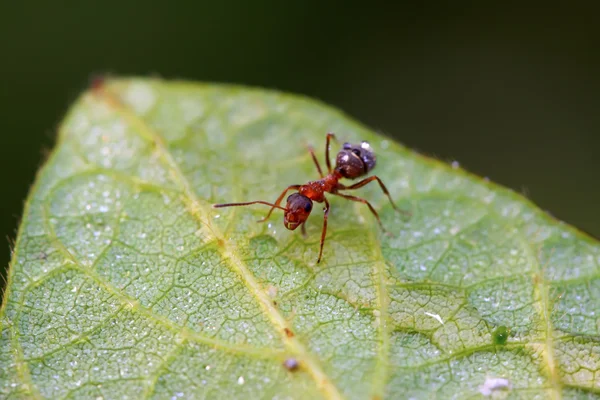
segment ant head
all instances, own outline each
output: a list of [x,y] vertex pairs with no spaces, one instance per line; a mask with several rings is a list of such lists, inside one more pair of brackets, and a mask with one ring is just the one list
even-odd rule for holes
[[353,145],[349,143],[345,143],[336,158],[336,169],[346,178],[353,179],[366,174],[374,168],[376,164],[376,157],[369,143],[364,141],[359,145]]
[[287,203],[286,210],[284,214],[284,224],[287,229],[294,230],[299,226],[306,221],[312,210],[313,205],[312,200],[305,196],[298,193],[292,193],[287,199]]

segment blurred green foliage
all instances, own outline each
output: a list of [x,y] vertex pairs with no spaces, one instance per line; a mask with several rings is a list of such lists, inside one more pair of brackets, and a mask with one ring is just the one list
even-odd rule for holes
[[8,239],[0,249],[0,265],[9,263],[9,239],[14,239],[25,196],[44,157],[42,151],[52,149],[56,126],[69,106],[94,74],[152,75],[193,80],[241,83],[305,94],[333,104],[359,120],[413,148],[447,161],[458,160],[465,168],[524,193],[554,215],[596,235],[600,235],[600,217],[595,206],[600,203],[600,189],[596,182],[600,170],[599,105],[600,89],[598,39],[600,32],[593,9],[513,7],[484,4],[475,8],[458,5],[382,5],[359,2],[156,2],[3,2],[0,6],[0,94],[3,185],[1,230]]

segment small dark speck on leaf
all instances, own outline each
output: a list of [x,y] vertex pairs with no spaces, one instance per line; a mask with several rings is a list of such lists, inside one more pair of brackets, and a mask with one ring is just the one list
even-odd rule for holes
[[299,362],[294,358],[289,358],[285,360],[283,364],[285,368],[289,371],[296,371],[299,367]]
[[292,338],[290,337],[294,337],[294,333],[288,328],[284,328],[284,331],[287,337]]

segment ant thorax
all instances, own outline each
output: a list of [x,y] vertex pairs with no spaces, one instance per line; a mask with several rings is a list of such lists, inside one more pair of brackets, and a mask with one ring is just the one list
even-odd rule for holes
[[336,159],[336,165],[335,169],[345,178],[351,179],[355,179],[368,173],[376,166],[376,159],[375,154],[368,142],[364,141],[359,145],[355,145],[348,143],[344,143],[343,148],[338,153]]

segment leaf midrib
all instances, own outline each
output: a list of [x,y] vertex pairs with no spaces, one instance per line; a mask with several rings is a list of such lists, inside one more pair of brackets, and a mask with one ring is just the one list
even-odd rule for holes
[[223,236],[216,226],[212,225],[208,219],[203,220],[201,210],[204,215],[209,215],[197,197],[188,180],[182,172],[165,145],[161,136],[148,126],[147,123],[125,105],[107,88],[90,94],[100,99],[124,118],[134,129],[141,136],[152,141],[156,145],[156,150],[165,163],[170,173],[182,190],[185,202],[191,215],[201,223],[209,228],[215,240],[221,245],[217,246],[223,257],[228,263],[231,269],[237,272],[248,289],[258,302],[279,334],[285,346],[301,359],[304,369],[310,374],[319,389],[328,399],[342,399],[343,397],[321,366],[318,360],[312,357],[305,345],[298,340],[296,336],[289,337],[286,333],[286,329],[293,331],[284,317],[275,307],[265,291],[261,287],[249,269],[238,256],[234,248]]
[[[388,310],[390,299],[385,274],[385,261],[381,250],[381,246],[373,245],[375,260],[373,267],[373,275],[376,280],[374,285],[376,290],[377,296],[379,316],[377,317],[379,321],[379,330],[380,342],[377,360],[374,370],[372,382],[372,398],[384,398],[389,371],[390,335],[389,322],[389,314]],[[369,239],[371,243],[376,243],[375,236],[372,229],[367,229]],[[366,213],[366,207],[361,207],[361,213]],[[358,204],[355,206],[360,206],[363,204]],[[374,217],[370,215],[367,217]]]
[[553,399],[558,400],[562,399],[561,388],[561,381],[558,375],[554,353],[553,336],[553,328],[548,313],[549,308],[548,289],[543,276],[543,269],[540,264],[537,257],[533,254],[533,250],[531,245],[522,234],[519,229],[519,237],[524,245],[528,261],[530,262],[535,269],[535,273],[537,277],[537,282],[535,286],[537,292],[540,323],[540,327],[545,336],[545,340],[543,343],[543,357],[547,364]]

